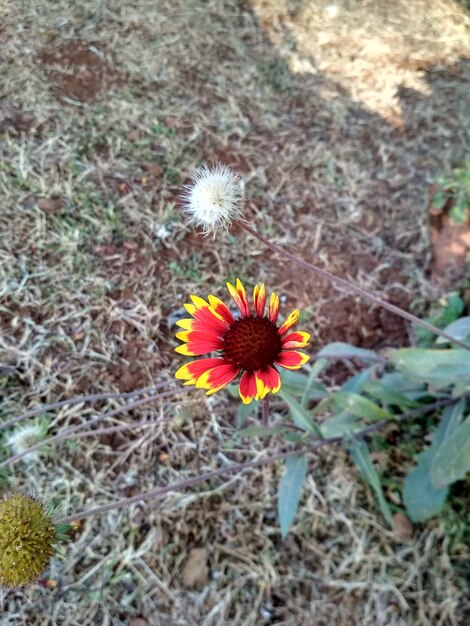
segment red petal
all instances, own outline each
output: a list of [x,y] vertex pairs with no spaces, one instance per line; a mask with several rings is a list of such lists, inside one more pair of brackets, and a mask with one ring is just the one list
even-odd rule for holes
[[249,404],[254,399],[259,399],[259,397],[256,386],[256,378],[253,372],[245,372],[242,376],[240,380],[239,391],[240,396],[244,404]]
[[225,321],[220,319],[209,307],[205,307],[196,311],[194,315],[195,322],[192,326],[192,329],[215,333],[222,334],[226,331],[228,327]]
[[180,367],[175,374],[176,379],[189,381],[185,384],[195,384],[196,380],[206,371],[211,369],[219,365],[225,364],[225,360],[222,358],[204,358],[200,359],[194,360]]
[[180,346],[175,350],[179,353],[191,356],[196,356],[206,354],[214,351],[223,349],[224,344],[222,339],[213,333],[198,331],[183,331],[176,334],[176,337],[181,340],[187,342],[186,345]]
[[287,369],[299,369],[303,364],[307,362],[310,358],[309,356],[301,352],[295,351],[285,351],[280,354],[275,362],[276,364],[281,366]]
[[279,304],[280,306],[279,297],[273,291],[270,296],[269,307],[269,318],[274,324],[277,321],[279,312]]
[[266,291],[265,286],[263,283],[261,286],[255,285],[253,293],[253,306],[255,314],[261,317],[264,316],[266,300]]
[[239,369],[236,365],[225,363],[219,365],[202,373],[196,383],[196,388],[203,388],[209,390],[209,393],[213,393],[221,389],[226,386],[238,375]]
[[218,298],[209,294],[209,301],[211,309],[218,315],[224,319],[229,325],[233,323],[234,319],[232,314],[227,306]]
[[241,282],[237,277],[236,283],[236,287],[227,282],[226,284],[229,292],[243,317],[250,317],[250,308],[245,289]]
[[308,344],[310,338],[310,334],[306,332],[300,331],[296,331],[286,335],[282,340],[283,349],[295,348],[299,348],[304,347]]
[[255,373],[256,379],[256,385],[258,394],[260,398],[264,398],[267,394],[269,392],[275,393],[278,392],[281,386],[281,382],[279,374],[276,369],[272,367],[269,367],[264,370],[259,370]]
[[282,324],[278,330],[279,334],[282,335],[288,332],[297,322],[299,318],[300,314],[299,309],[294,309],[296,310],[292,311]]

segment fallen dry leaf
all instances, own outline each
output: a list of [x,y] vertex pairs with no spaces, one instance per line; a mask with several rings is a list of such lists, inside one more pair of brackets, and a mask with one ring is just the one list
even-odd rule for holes
[[138,129],[134,129],[130,131],[129,131],[127,135],[127,139],[130,141],[136,141],[141,138],[141,131]]
[[164,173],[164,169],[159,163],[153,162],[149,162],[144,165],[144,169],[152,176],[156,177],[160,177]]
[[400,512],[395,512],[392,517],[392,526],[395,533],[399,538],[406,541],[411,539],[413,535],[413,526],[411,522],[407,516]]
[[148,626],[148,622],[146,619],[139,617],[135,617],[130,619],[129,626]]
[[63,206],[63,202],[61,199],[47,198],[39,198],[37,201],[38,208],[47,213],[53,213],[59,211]]
[[203,586],[207,583],[209,576],[209,570],[207,563],[208,552],[206,548],[193,548],[189,553],[189,555],[184,564],[182,577],[183,585],[188,588],[199,588]]

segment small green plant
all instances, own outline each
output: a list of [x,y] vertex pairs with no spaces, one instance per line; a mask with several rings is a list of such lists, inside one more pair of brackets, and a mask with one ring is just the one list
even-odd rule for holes
[[[309,348],[310,333],[294,328],[301,317],[298,308],[282,319],[278,294],[268,294],[264,284],[255,284],[250,298],[241,280],[226,284],[234,307],[211,294],[206,299],[194,294],[184,306],[188,316],[178,320],[178,354],[195,358],[181,365],[174,377],[208,396],[226,389],[242,401],[237,413],[235,439],[279,439],[282,443],[280,451],[238,463],[234,462],[210,471],[57,520],[61,531],[81,519],[197,485],[228,474],[234,474],[263,465],[283,463],[283,474],[278,487],[278,515],[281,535],[285,537],[294,519],[310,467],[310,457],[326,446],[343,446],[360,475],[372,491],[386,523],[393,527],[394,514],[404,507],[410,519],[418,523],[442,512],[453,484],[465,479],[470,469],[470,316],[463,316],[465,304],[458,294],[451,294],[440,302],[440,309],[424,320],[276,245],[241,218],[240,205],[244,188],[238,176],[225,166],[199,169],[185,193],[184,208],[191,221],[207,233],[234,223],[288,261],[314,273],[409,321],[419,329],[415,346],[377,352],[340,342],[332,342],[312,355],[302,351]],[[27,525],[11,526],[12,516],[7,500],[3,500],[4,513],[0,535],[4,559],[0,566],[0,584],[11,586],[33,580],[47,563],[52,549],[52,522],[31,501],[18,501],[34,524],[44,522],[45,531],[30,535]],[[402,456],[416,462],[406,476],[382,476],[374,462],[374,438],[379,433],[393,434],[407,429]],[[82,424],[70,426],[57,433],[18,451],[12,458],[0,460],[0,471],[47,443],[150,426],[160,420],[140,422],[83,431]],[[147,395],[88,420],[87,427],[148,402],[175,394],[174,388],[156,394],[157,389],[169,385],[166,380],[149,389],[120,394],[123,400],[133,394]],[[19,434],[18,422],[69,403],[117,397],[105,394],[80,397],[45,406],[3,422],[0,431],[14,427]],[[354,372],[340,387],[329,385],[320,377],[331,362],[346,361]],[[169,266],[180,277],[199,282],[202,256],[195,251],[185,267]],[[7,550],[12,540],[24,541],[24,568],[15,573],[16,555]],[[44,558],[36,563],[38,545]],[[396,501],[397,487],[402,489],[401,501]],[[393,504],[388,490],[394,490]],[[312,357],[312,365],[304,367]]]
[[432,206],[439,211],[444,210],[444,208],[449,207],[449,214],[456,223],[464,223],[468,218],[467,212],[470,206],[470,159],[467,159],[464,167],[454,169],[452,177],[439,177],[436,182],[439,187],[432,200]]
[[[465,307],[465,303],[458,293],[452,292],[442,297],[437,304],[437,306],[432,309],[431,313],[425,320],[438,328],[443,329],[460,318],[463,314]],[[427,348],[433,346],[436,339],[435,334],[424,328],[414,324],[413,330],[418,347]],[[458,324],[465,324],[465,321]]]
[[[431,445],[423,445],[423,440],[416,441],[417,456],[415,466],[404,479],[402,489],[402,502],[410,518],[415,522],[422,521],[441,513],[452,484],[464,478],[470,467],[470,358],[467,350],[447,348],[405,348],[392,351],[385,358],[370,350],[360,349],[346,343],[334,342],[321,349],[309,374],[301,372],[287,372],[287,376],[282,376],[282,388],[278,394],[288,408],[287,421],[279,422],[270,430],[260,426],[245,428],[238,433],[238,437],[254,437],[283,436],[288,442],[305,445],[313,440],[320,447],[336,440],[347,449],[362,478],[373,491],[382,514],[388,524],[392,526],[392,511],[397,508],[388,502],[382,486],[387,483],[387,477],[382,477],[374,466],[367,437],[390,427],[399,427],[401,423],[433,416],[428,422],[438,424],[431,436]],[[285,461],[285,474],[279,485],[278,509],[281,532],[285,535],[295,515],[303,483],[307,474],[306,455],[299,455],[295,461],[290,458]],[[338,389],[328,389],[318,378],[323,369],[334,360],[362,361],[365,367],[350,378]],[[461,318],[462,324],[470,324],[470,317]]]

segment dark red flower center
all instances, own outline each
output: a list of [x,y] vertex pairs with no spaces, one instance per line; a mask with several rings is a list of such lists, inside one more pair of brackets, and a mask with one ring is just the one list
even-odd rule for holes
[[224,355],[226,360],[248,371],[252,371],[265,368],[274,363],[282,349],[282,345],[277,326],[266,317],[251,317],[239,319],[232,324],[223,337],[224,345]]

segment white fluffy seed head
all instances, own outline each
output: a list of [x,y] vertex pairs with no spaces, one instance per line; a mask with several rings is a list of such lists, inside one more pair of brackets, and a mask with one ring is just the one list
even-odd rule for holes
[[239,176],[227,166],[221,164],[217,164],[211,167],[205,165],[194,172],[191,176],[193,183],[185,186],[183,198],[185,212],[189,217],[189,221],[202,229],[205,234],[215,231],[220,227],[227,228],[234,219],[238,218],[241,214],[239,206],[243,196],[244,188],[243,183]]
[[[22,453],[37,443],[44,440],[47,436],[47,427],[43,422],[39,421],[35,423],[15,428],[9,435],[6,442],[14,454]],[[23,459],[25,462],[32,463],[36,462],[39,458],[39,451],[35,450],[26,455]]]

